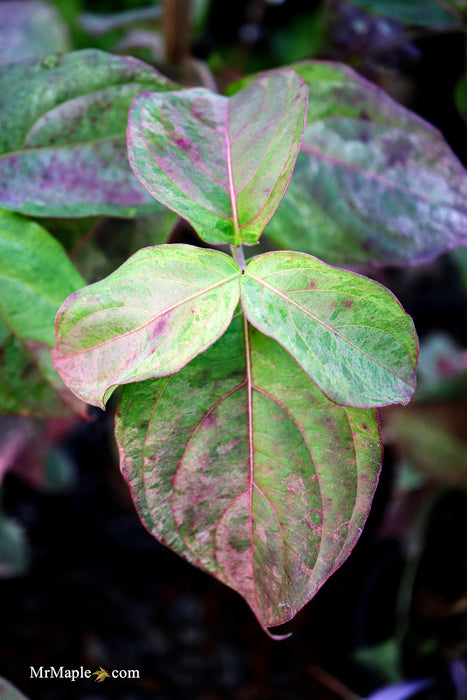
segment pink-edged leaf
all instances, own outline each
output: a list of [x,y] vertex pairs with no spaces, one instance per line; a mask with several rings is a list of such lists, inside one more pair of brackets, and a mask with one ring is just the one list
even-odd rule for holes
[[117,385],[170,374],[176,372],[215,341],[228,327],[239,300],[239,280],[241,273],[239,266],[231,257],[221,252],[184,245],[162,245],[141,249],[109,276],[72,294],[63,304],[56,317],[56,348],[53,353],[54,364],[65,383],[77,396],[89,403],[103,408]]
[[277,207],[287,187],[303,133],[307,103],[307,89],[302,79],[292,70],[278,70],[263,75],[232,98],[217,95],[203,88],[194,88],[171,94],[144,94],[135,99],[130,110],[128,133],[128,150],[130,163],[139,180],[153,196],[191,223],[204,241],[214,244],[255,244]]
[[[361,77],[348,66],[331,62],[306,61],[291,65],[303,77],[309,88],[309,104],[307,122],[300,153],[286,194],[265,233],[284,249],[301,250],[335,264],[407,265],[426,262],[453,248],[467,245],[467,173],[438,130],[390,98],[385,92]],[[232,87],[238,90],[254,78],[250,77]]]
[[51,55],[42,60],[31,60],[3,67],[0,76],[0,206],[34,216],[75,217],[95,215],[131,216],[155,211],[159,206],[135,178],[128,163],[125,138],[128,110],[134,97],[144,91],[174,91],[178,87],[152,67],[131,57],[117,56],[90,49],[62,55]]
[[240,313],[215,345],[171,377],[133,384],[123,389],[116,419],[116,435],[119,446],[122,471],[129,483],[141,519],[151,533],[176,552],[238,591],[247,601],[263,627],[278,625],[291,619],[350,553],[366,520],[378,478],[381,453],[379,432],[374,410],[346,408],[330,402],[282,347],[247,324]]
[[71,292],[83,285],[84,281],[67,257],[61,245],[42,227],[12,213],[0,211],[0,413],[41,416],[77,414],[84,417],[87,409],[65,386],[53,366],[51,356],[51,350],[54,344],[54,319],[59,306]]
[[242,304],[249,321],[262,332],[281,343],[329,398],[339,403],[363,408],[394,403],[408,403],[415,389],[415,372],[418,359],[418,341],[412,320],[391,292],[378,283],[360,275],[328,265],[309,255],[293,252],[272,252],[256,257],[249,262],[241,281]]

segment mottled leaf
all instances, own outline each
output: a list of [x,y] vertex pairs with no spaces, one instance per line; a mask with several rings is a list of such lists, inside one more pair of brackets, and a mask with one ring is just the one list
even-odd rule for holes
[[363,276],[332,267],[309,255],[292,252],[273,252],[256,257],[249,262],[241,281],[241,293],[242,303],[249,321],[262,332],[274,338],[287,349],[329,398],[341,404],[366,407],[398,403],[408,404],[415,388],[415,372],[418,356],[418,341],[412,321],[392,293],[381,285]]
[[356,5],[365,10],[373,12],[397,20],[402,23],[413,25],[443,29],[460,27],[461,23],[458,15],[455,11],[453,7],[449,8],[448,2],[435,0],[350,0],[352,4]]
[[350,553],[365,523],[379,473],[380,441],[374,410],[344,408],[329,401],[279,344],[243,323],[242,315],[237,315],[225,335],[211,348],[172,377],[124,386],[116,419],[116,431],[123,473],[128,480],[139,514],[149,531],[163,543],[239,592],[244,597],[264,627],[278,625],[292,618]]
[[128,134],[128,148],[130,163],[136,175],[152,195],[192,224],[203,240],[213,244],[255,244],[285,193],[301,140],[306,112],[307,89],[300,77],[290,69],[266,73],[232,98],[215,94],[203,88],[193,88],[169,95],[143,94],[133,102],[130,112]]
[[67,258],[61,246],[40,226],[8,212],[0,212],[0,413],[11,413],[25,415],[62,415],[70,412],[83,413],[85,408],[66,388],[52,365],[51,349],[54,345],[54,320],[56,312],[66,296],[85,283]]
[[52,52],[60,53],[69,50],[69,37],[67,27],[57,8],[50,4],[39,0],[5,0],[0,3],[0,65],[46,56]]
[[437,130],[411,112],[394,102],[380,89],[364,80],[347,66],[331,63],[307,61],[293,65],[309,86],[309,111],[301,149],[287,193],[265,232],[281,247],[311,253],[329,262],[340,264],[351,263],[402,265],[426,262],[455,247],[467,245],[467,173]]
[[33,60],[4,67],[0,73],[0,206],[36,216],[87,216],[97,214],[127,216],[154,211],[157,205],[135,178],[128,164],[125,140],[128,108],[135,96],[145,90],[161,91],[178,89],[153,68],[131,57],[120,57],[93,50],[85,50],[59,56],[52,54],[41,61]]
[[240,268],[231,257],[217,251],[201,249],[186,245],[164,245],[145,248],[137,252],[110,276],[74,293],[64,303],[56,317],[56,349],[53,353],[54,364],[69,388],[84,401],[104,408],[106,402],[117,385],[170,374],[177,371],[214,342],[227,328],[238,303]]

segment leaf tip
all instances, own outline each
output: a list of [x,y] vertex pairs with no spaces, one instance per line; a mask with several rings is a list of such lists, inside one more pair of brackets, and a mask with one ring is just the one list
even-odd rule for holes
[[275,641],[283,641],[289,638],[293,635],[293,632],[291,632],[283,634],[273,634],[268,627],[264,626],[262,626],[263,631],[267,634],[268,637]]

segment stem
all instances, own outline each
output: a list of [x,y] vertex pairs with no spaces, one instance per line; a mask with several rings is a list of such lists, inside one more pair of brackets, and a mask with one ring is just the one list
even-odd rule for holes
[[186,61],[190,54],[190,36],[191,0],[165,0],[164,7],[163,32],[164,34],[166,59],[169,64],[176,65],[182,65]]
[[232,255],[237,262],[240,267],[242,271],[246,269],[246,263],[244,255],[243,247],[241,244],[238,246],[231,244],[230,247]]

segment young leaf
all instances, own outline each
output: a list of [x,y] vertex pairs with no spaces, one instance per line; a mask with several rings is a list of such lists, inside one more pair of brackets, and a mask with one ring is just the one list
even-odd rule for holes
[[264,627],[278,625],[292,618],[350,553],[365,522],[377,482],[380,458],[380,438],[374,410],[344,408],[329,401],[280,345],[247,325],[238,314],[225,334],[210,349],[173,376],[124,386],[116,419],[116,432],[123,472],[128,481],[140,516],[149,531],[163,543],[239,592],[244,597]]
[[8,212],[0,212],[0,413],[11,413],[23,415],[63,415],[71,412],[82,414],[86,409],[66,388],[52,365],[51,350],[54,344],[54,317],[64,298],[85,283],[67,257],[61,246],[40,226]]
[[257,257],[250,261],[241,280],[241,296],[244,309],[249,321],[262,332],[275,339],[288,350],[307,373],[330,399],[344,405],[365,407],[408,402],[415,388],[415,372],[418,356],[418,342],[412,321],[390,291],[379,284],[360,275],[332,267],[309,255],[292,252],[272,252]]
[[136,175],[152,195],[191,223],[203,240],[213,244],[255,244],[278,205],[286,189],[302,138],[307,102],[307,89],[300,77],[291,70],[279,70],[261,76],[245,89],[229,99],[202,88],[195,88],[168,95],[144,94],[135,99],[130,110],[128,133],[128,148],[130,163]]
[[[467,245],[467,176],[465,170],[436,129],[391,99],[380,89],[360,77],[350,68],[340,64],[306,61],[292,65],[309,86],[309,111],[301,149],[288,191],[265,232],[281,247],[310,253],[335,264],[357,263],[389,265],[416,264],[426,262],[455,247]],[[238,89],[245,85],[243,80],[232,89]]]
[[41,61],[33,60],[4,67],[0,74],[0,206],[36,216],[87,216],[97,214],[127,216],[154,211],[157,206],[134,177],[127,160],[125,138],[128,109],[134,97],[145,90],[159,91],[176,90],[176,86],[151,67],[131,57],[118,57],[95,50],[85,50],[59,56],[52,55]]
[[0,3],[0,65],[46,56],[52,52],[66,52],[69,48],[69,40],[68,29],[57,8],[48,3],[37,0],[7,0]]
[[132,256],[110,276],[72,294],[63,304],[56,317],[56,348],[53,352],[54,364],[68,387],[85,402],[103,407],[117,385],[170,374],[179,370],[188,362],[212,344],[227,328],[238,303],[240,268],[231,257],[217,251],[201,249],[186,245],[161,245],[142,249]]

